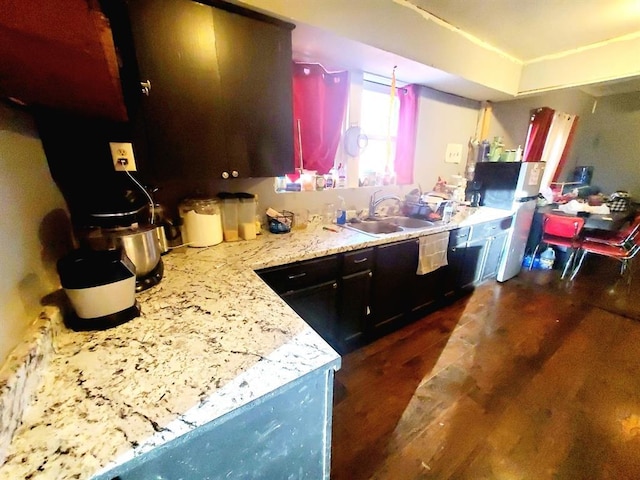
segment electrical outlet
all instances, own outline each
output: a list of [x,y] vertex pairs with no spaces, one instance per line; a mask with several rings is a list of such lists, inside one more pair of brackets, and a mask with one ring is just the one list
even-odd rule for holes
[[446,153],[445,159],[446,163],[461,163],[462,151],[463,144],[447,144]]
[[110,146],[114,167],[116,171],[137,171],[133,150],[133,147],[131,143],[122,143],[110,142]]

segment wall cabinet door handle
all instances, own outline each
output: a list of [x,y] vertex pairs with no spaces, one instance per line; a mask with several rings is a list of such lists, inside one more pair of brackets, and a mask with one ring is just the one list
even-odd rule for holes
[[149,96],[151,88],[151,84],[150,80],[145,80],[147,81],[141,81],[140,83],[142,95],[143,93],[145,96]]
[[292,275],[288,275],[288,279],[291,280],[297,279],[306,276],[306,272],[302,272],[302,273]]

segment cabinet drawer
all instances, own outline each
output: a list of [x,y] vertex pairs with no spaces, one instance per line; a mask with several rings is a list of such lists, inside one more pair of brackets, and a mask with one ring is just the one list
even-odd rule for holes
[[508,217],[501,219],[495,220],[474,225],[471,231],[470,239],[471,241],[483,238],[488,238],[509,229],[511,225],[513,217]]
[[469,239],[471,227],[464,227],[450,231],[449,244],[449,248],[453,247],[457,247],[465,244]]
[[374,248],[368,248],[366,249],[358,250],[353,252],[345,253],[343,256],[343,269],[342,274],[346,275],[371,269],[373,265],[373,260]]
[[282,293],[301,289],[337,279],[338,273],[338,257],[334,255],[329,257],[324,257],[320,259],[305,261],[290,265],[262,270],[257,272],[260,277],[273,289],[278,293]]

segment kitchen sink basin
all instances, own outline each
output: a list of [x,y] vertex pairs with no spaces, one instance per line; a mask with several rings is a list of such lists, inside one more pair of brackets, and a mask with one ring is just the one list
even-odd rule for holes
[[403,227],[411,229],[415,229],[429,227],[433,226],[435,224],[433,222],[426,220],[408,217],[402,217],[393,217],[385,218],[384,221]]
[[384,221],[363,221],[365,222],[353,223],[348,225],[347,227],[353,229],[372,234],[385,234],[397,232],[403,230],[403,228],[397,225]]
[[375,235],[382,234],[386,234],[410,230],[416,230],[434,226],[434,223],[430,221],[408,217],[397,216],[395,217],[369,218],[363,221],[347,225],[348,228]]

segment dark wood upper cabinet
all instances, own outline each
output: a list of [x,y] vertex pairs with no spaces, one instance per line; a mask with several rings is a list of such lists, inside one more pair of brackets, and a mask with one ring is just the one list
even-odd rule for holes
[[148,148],[149,164],[154,177],[159,180],[179,177],[187,179],[279,176],[293,170],[293,147],[291,69],[291,31],[293,25],[223,2],[201,3],[190,0],[129,0],[127,4],[140,82],[149,82],[151,88],[148,95],[141,98],[140,105]]
[[12,1],[0,0],[0,96],[30,105],[45,106],[89,116],[125,122],[127,114],[121,87],[118,60],[109,23],[96,0],[28,0]]

